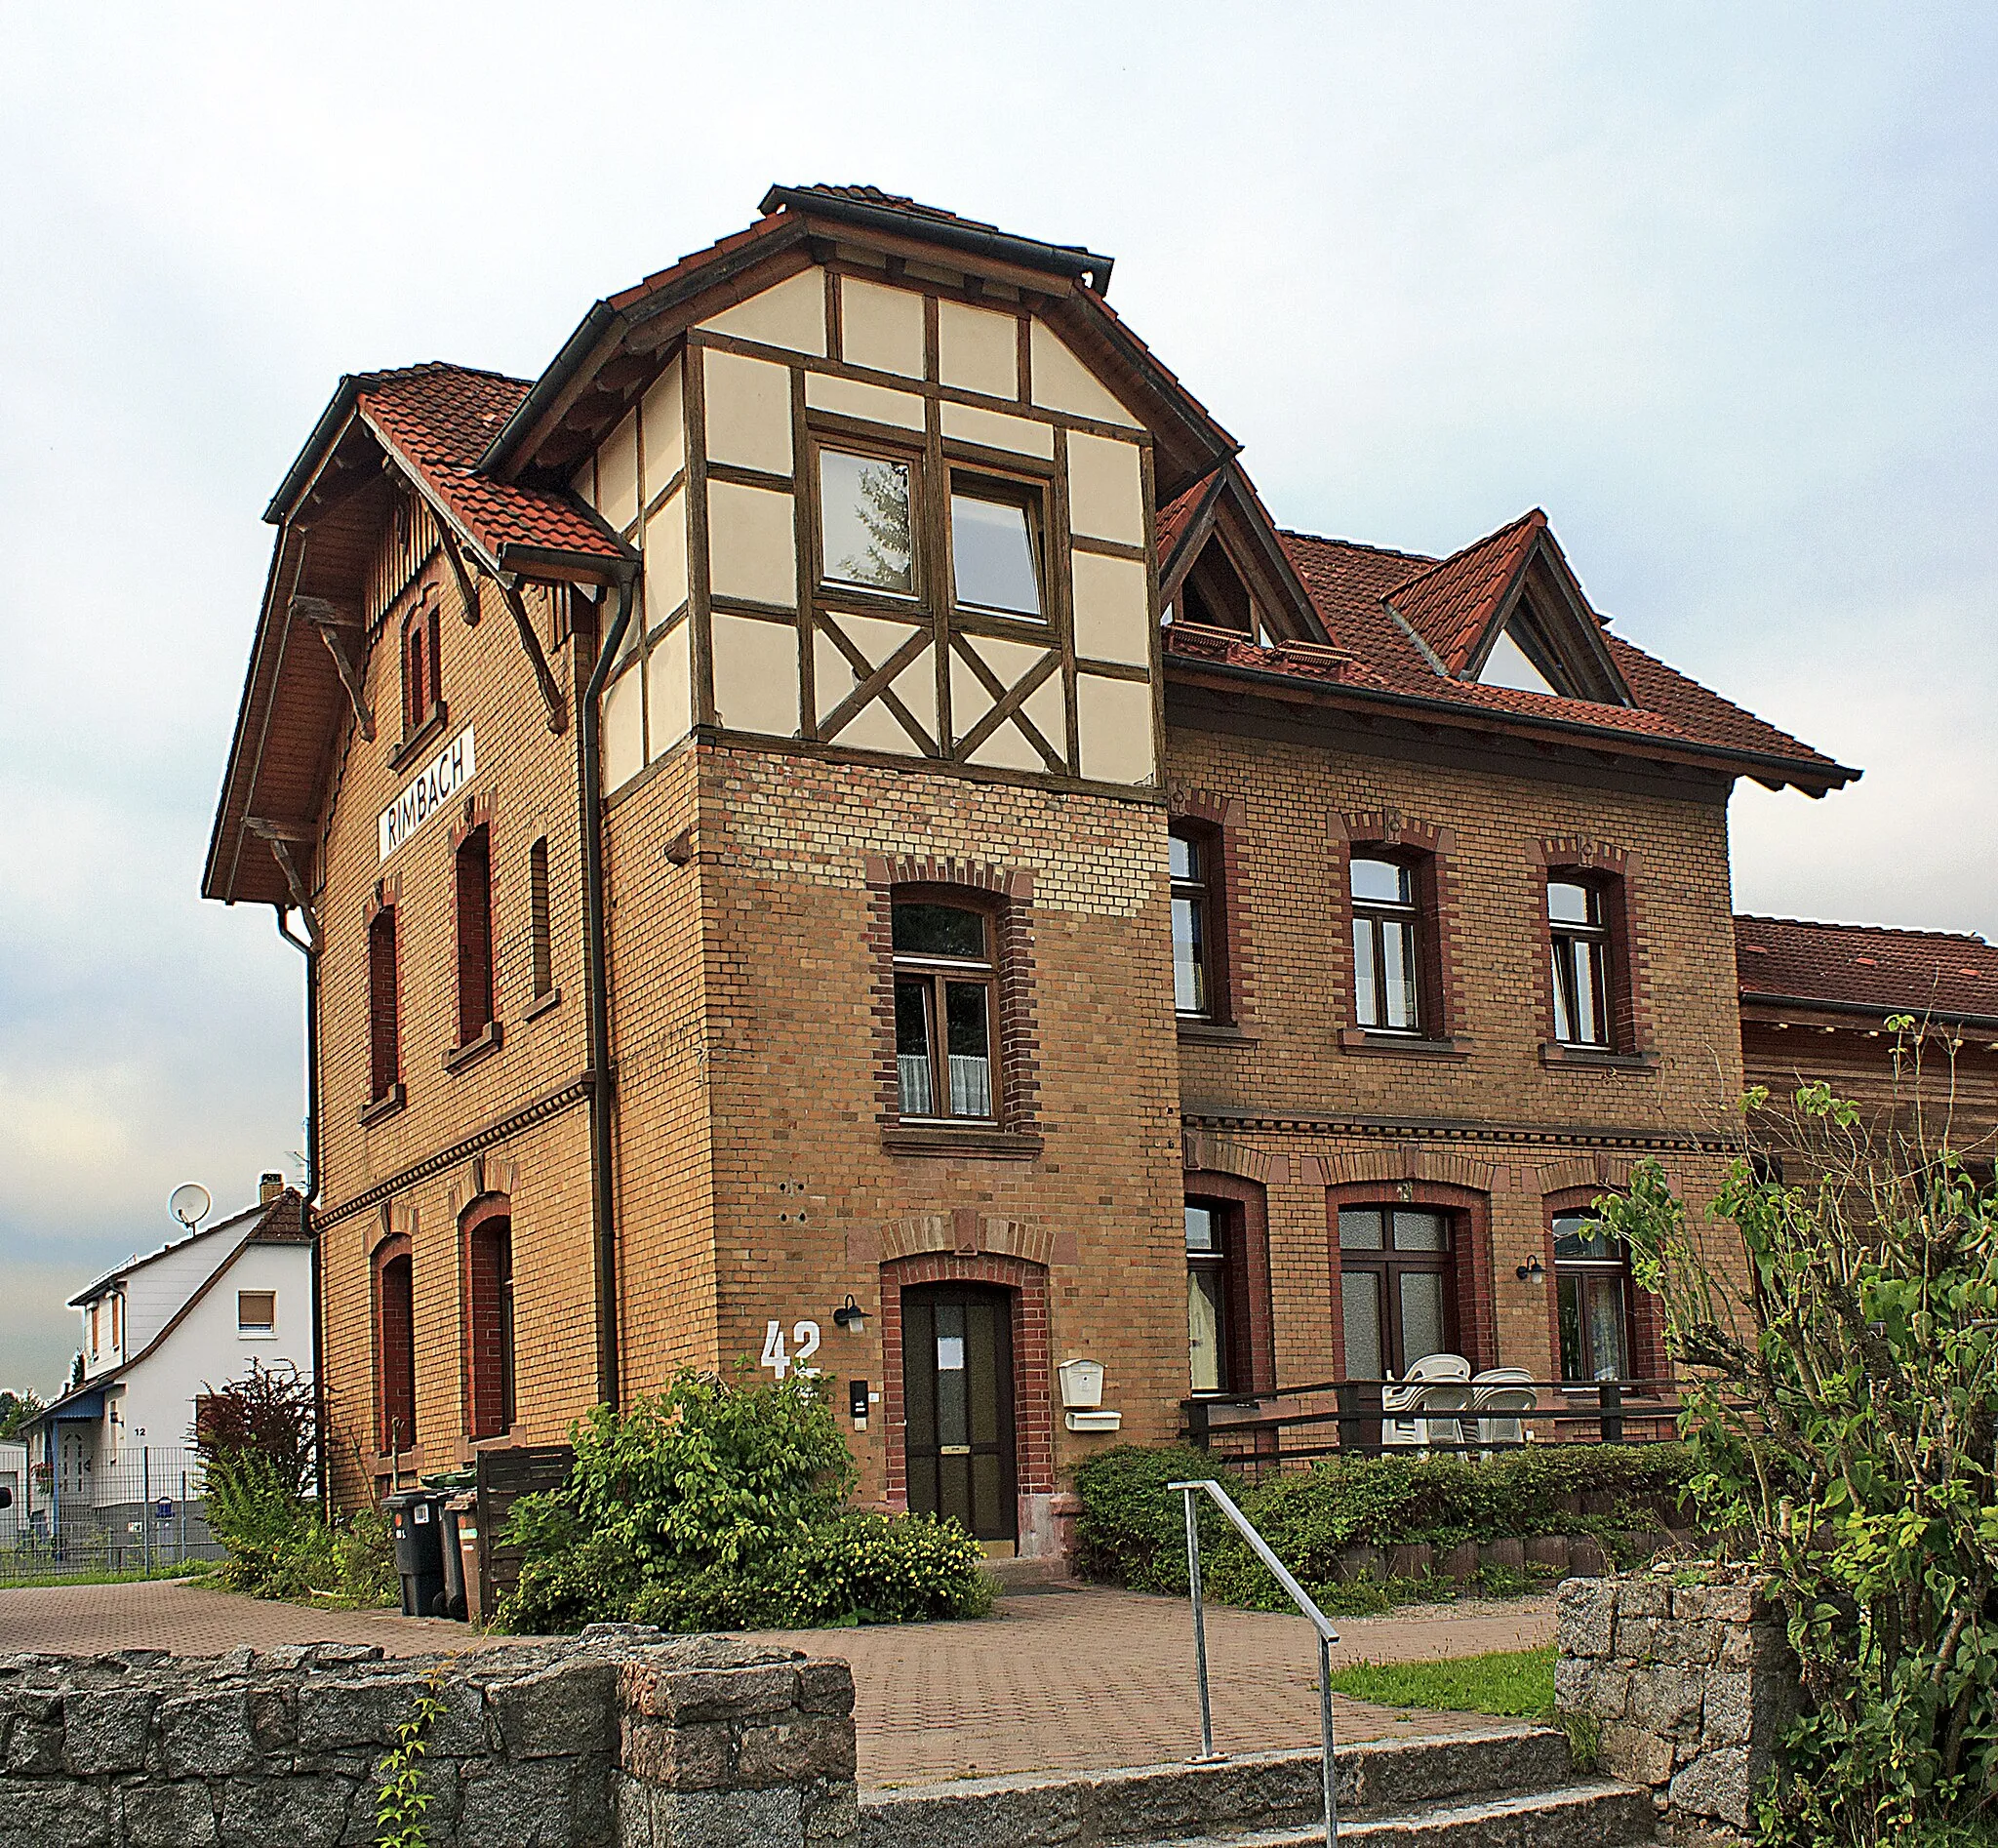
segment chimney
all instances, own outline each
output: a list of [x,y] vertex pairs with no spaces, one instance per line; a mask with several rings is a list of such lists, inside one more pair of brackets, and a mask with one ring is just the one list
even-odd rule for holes
[[278,1197],[284,1191],[285,1184],[282,1172],[266,1171],[260,1176],[260,1204],[267,1205]]

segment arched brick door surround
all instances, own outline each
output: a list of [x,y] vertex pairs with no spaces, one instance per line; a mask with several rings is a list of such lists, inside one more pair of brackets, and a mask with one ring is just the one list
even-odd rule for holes
[[1049,1495],[1054,1490],[1052,1380],[1048,1279],[1045,1267],[1019,1259],[990,1253],[965,1256],[947,1252],[928,1252],[886,1261],[880,1265],[883,1399],[887,1444],[886,1494],[891,1507],[905,1507],[907,1492],[902,1342],[901,1290],[919,1284],[958,1282],[997,1285],[1011,1292],[1016,1438],[1017,1492],[1020,1497]]

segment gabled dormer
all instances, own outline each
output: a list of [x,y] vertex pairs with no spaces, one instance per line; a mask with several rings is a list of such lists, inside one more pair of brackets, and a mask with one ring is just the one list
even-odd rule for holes
[[1168,623],[1227,631],[1265,648],[1284,642],[1328,643],[1332,640],[1248,477],[1231,460],[1159,511],[1156,531],[1161,599]]
[[1603,625],[1570,568],[1541,509],[1536,508],[1486,538],[1413,576],[1387,594],[1386,605],[1438,673],[1459,680],[1602,704],[1630,705],[1632,697],[1602,637]]

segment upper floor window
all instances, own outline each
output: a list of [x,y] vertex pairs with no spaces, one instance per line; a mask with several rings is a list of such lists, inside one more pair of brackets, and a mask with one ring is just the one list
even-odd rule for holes
[[823,448],[819,450],[820,581],[902,596],[913,596],[917,591],[911,466],[908,461]]
[[267,1336],[275,1333],[276,1317],[276,1292],[245,1290],[238,1292],[238,1321],[239,1333],[246,1336]]
[[1356,1022],[1363,1028],[1418,1035],[1422,1030],[1418,905],[1414,871],[1406,864],[1379,858],[1354,857],[1350,863]]
[[1552,1219],[1563,1380],[1580,1382],[1629,1377],[1629,1288],[1627,1255],[1623,1247],[1593,1217],[1561,1213]]
[[1609,1002],[1610,934],[1600,886],[1556,876],[1547,882],[1547,902],[1552,952],[1552,978],[1555,1038],[1565,1044],[1607,1047],[1611,1041],[1611,1016]]
[[951,495],[952,564],[956,606],[1035,620],[1044,619],[1041,561],[1043,556],[1041,503],[1038,491],[1021,486],[954,476]]
[[495,1018],[490,846],[488,827],[481,825],[466,835],[456,851],[458,1016],[460,1046],[469,1045],[485,1034]]
[[892,906],[897,1067],[900,1113],[905,1117],[995,1121],[993,1024],[996,977],[991,915],[982,909],[931,902],[896,903]]
[[402,630],[404,727],[406,737],[421,729],[441,701],[441,667],[439,658],[440,624],[437,606],[433,603],[427,610],[420,607],[407,618]]
[[368,924],[368,970],[370,1017],[371,1102],[386,1098],[400,1079],[397,908],[394,904],[383,904]]
[[1176,1009],[1179,1014],[1197,1019],[1212,1018],[1215,1011],[1213,994],[1211,848],[1205,835],[1176,827],[1169,840]]
[[534,998],[539,1000],[552,992],[553,986],[548,843],[545,837],[535,840],[530,849],[530,943]]

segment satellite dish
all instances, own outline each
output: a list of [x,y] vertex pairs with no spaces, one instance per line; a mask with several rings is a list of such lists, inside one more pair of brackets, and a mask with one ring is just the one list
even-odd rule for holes
[[176,1188],[170,1197],[169,1208],[174,1217],[191,1231],[211,1210],[212,1200],[209,1191],[199,1184],[187,1183]]

